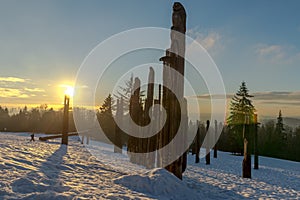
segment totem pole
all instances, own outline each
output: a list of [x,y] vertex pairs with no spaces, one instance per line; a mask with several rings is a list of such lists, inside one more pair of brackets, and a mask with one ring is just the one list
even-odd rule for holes
[[[149,72],[148,79],[147,98],[145,103],[144,116],[144,120],[145,124],[143,125],[147,125],[151,122],[151,118],[153,115],[152,107],[154,102],[154,71],[152,67],[150,67]],[[151,139],[149,138],[143,146],[143,147],[147,149],[142,152],[150,152],[151,149],[156,149],[156,140]],[[146,167],[151,168],[153,168],[155,163],[155,158],[152,154],[148,156],[147,157],[145,161]],[[155,127],[152,127],[156,125],[153,124],[153,126],[149,128],[151,132]]]
[[[175,137],[178,132],[184,132],[187,127],[187,124],[180,128],[180,123],[188,123],[186,115],[186,108],[182,108],[182,111],[180,106],[186,107],[186,100],[184,98],[184,67],[185,43],[186,21],[186,13],[184,8],[181,3],[175,2],[173,6],[172,20],[171,35],[171,45],[170,49],[166,50],[166,56],[160,58],[160,61],[163,61],[163,93],[162,104],[166,111],[167,116],[168,116],[165,124],[162,130],[162,135],[159,142],[160,148],[167,144]],[[173,162],[165,167],[169,171],[182,180],[182,174],[185,168],[186,164],[186,152],[182,155],[178,155],[181,152],[179,151],[180,147],[174,145],[167,151],[170,151],[170,154],[177,154],[179,158]],[[186,138],[182,138],[182,144],[186,142]],[[164,166],[164,162],[160,164]]]
[[[131,95],[129,108],[129,112],[130,116],[135,123],[140,126],[141,126],[142,121],[141,120],[142,113],[140,101],[140,87],[141,83],[139,78],[135,78],[134,84],[132,89],[133,95]],[[136,156],[132,156],[135,154],[130,155],[130,152],[141,152],[140,149],[141,148],[139,144],[138,146],[137,138],[133,136],[129,136],[128,141],[128,150],[130,157],[130,161],[134,163],[138,163],[138,160]],[[141,130],[130,130],[133,132],[138,132]]]
[[[115,128],[116,126],[115,130],[114,145],[114,153],[122,153],[122,138],[120,136],[122,135],[121,132],[122,131],[116,123]],[[123,110],[123,106],[124,107],[123,103],[123,99],[121,96],[121,100],[117,99],[117,105],[116,116],[117,122],[118,122],[121,127],[123,123],[124,108]]]

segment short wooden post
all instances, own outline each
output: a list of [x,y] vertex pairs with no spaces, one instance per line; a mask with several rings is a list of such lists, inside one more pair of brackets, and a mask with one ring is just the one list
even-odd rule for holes
[[210,152],[209,143],[210,143],[209,136],[210,138],[209,131],[210,122],[211,121],[207,120],[206,133],[207,142],[206,147],[206,165],[209,165],[210,163]]
[[243,130],[244,140],[244,157],[242,165],[242,177],[245,178],[251,178],[251,156],[250,152],[249,137],[249,116],[246,116],[246,118]]
[[258,169],[259,167],[258,149],[258,129],[257,114],[254,114],[254,169]]
[[215,130],[214,139],[215,143],[214,148],[214,152],[213,157],[216,158],[217,158],[217,141],[218,127],[217,120],[215,120]]
[[200,146],[201,148],[200,143],[200,123],[197,119],[197,133],[195,139],[195,163],[199,163],[200,161],[200,155],[199,157],[200,151]]

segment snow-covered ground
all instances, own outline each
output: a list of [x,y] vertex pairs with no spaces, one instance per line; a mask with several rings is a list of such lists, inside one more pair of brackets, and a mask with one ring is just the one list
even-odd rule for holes
[[[201,159],[199,164],[194,164],[194,156],[188,155],[188,166],[182,182],[164,169],[147,170],[142,167],[128,163],[128,159],[125,155],[114,154],[104,148],[101,154],[101,159],[97,160],[90,152],[86,150],[75,136],[70,139],[68,147],[60,144],[60,139],[49,142],[29,142],[29,133],[0,133],[0,199],[121,199],[243,199],[247,198],[262,199],[300,199],[300,163],[264,157],[260,157],[260,170],[252,170],[252,179],[241,179],[241,169],[242,157],[234,156],[224,152],[218,152],[218,159],[211,158],[211,165],[205,165],[205,161]],[[96,152],[100,147],[91,145]]]

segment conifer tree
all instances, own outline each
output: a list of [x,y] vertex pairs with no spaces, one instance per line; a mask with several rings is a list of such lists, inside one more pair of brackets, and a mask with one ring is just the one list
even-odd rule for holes
[[254,123],[254,116],[255,108],[252,103],[251,99],[253,96],[249,94],[249,90],[248,90],[245,82],[243,81],[239,89],[235,95],[233,97],[230,104],[230,114],[227,120],[227,124],[230,132],[231,140],[231,144],[233,147],[232,151],[235,153],[242,153],[243,151],[243,125],[247,123],[250,124]]
[[113,110],[112,106],[113,104],[113,100],[111,94],[110,94],[105,98],[104,102],[100,108],[100,113],[103,114],[112,115],[112,110]]
[[278,137],[282,140],[286,140],[286,136],[284,132],[285,131],[283,122],[282,113],[280,109],[279,114],[277,118],[276,128],[275,131]]
[[113,142],[114,140],[115,129],[115,125],[112,112],[113,110],[113,106],[112,108],[113,103],[113,99],[110,93],[105,99],[103,103],[100,108],[100,113],[98,110],[97,117],[102,130],[109,140]]

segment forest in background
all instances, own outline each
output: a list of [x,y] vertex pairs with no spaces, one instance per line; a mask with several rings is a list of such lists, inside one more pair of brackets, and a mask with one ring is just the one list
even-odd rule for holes
[[[56,134],[61,133],[62,129],[63,117],[63,109],[55,110],[52,108],[47,109],[47,105],[42,105],[39,107],[33,108],[29,110],[26,105],[24,108],[20,109],[18,113],[12,114],[9,113],[8,109],[4,107],[4,108],[0,106],[0,132],[27,132],[40,133],[44,133],[48,134],[49,133]],[[69,131],[72,132],[76,131],[72,112],[70,112],[69,117]]]
[[[276,121],[270,120],[263,124],[258,125],[258,151],[259,155],[296,161],[300,161],[300,126],[293,128],[284,124],[283,116],[280,113]],[[0,132],[24,132],[60,134],[62,130],[63,110],[55,110],[44,105],[29,110],[26,106],[22,109],[20,109],[18,113],[10,115],[8,109],[0,106]],[[217,144],[218,150],[229,152],[238,155],[242,155],[243,150],[241,138],[237,137],[228,126],[224,125],[218,121],[218,127],[223,129]],[[97,117],[101,124],[105,125],[105,129],[114,137],[115,131],[115,125],[113,119],[113,115],[111,111],[114,110],[113,99],[110,95],[97,112]],[[69,114],[69,132],[75,132],[76,130],[72,110]],[[200,122],[200,143],[202,143],[206,133],[204,122]],[[126,147],[128,138],[122,138],[122,144]],[[190,122],[188,127],[195,126],[196,122]],[[249,142],[253,145],[253,140]],[[211,126],[212,130],[215,128]]]

